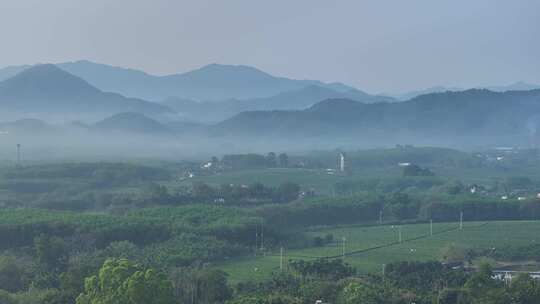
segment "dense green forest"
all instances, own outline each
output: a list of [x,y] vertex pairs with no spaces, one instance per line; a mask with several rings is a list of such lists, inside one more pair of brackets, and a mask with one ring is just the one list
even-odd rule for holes
[[387,263],[384,273],[365,273],[337,258],[292,257],[280,262],[280,268],[267,274],[260,280],[231,280],[222,266],[241,258],[279,254],[280,248],[297,249],[340,245],[338,235],[313,235],[313,229],[359,225],[363,227],[438,222],[513,220],[540,221],[539,175],[530,173],[537,168],[535,151],[515,151],[502,157],[499,151],[467,152],[433,148],[397,147],[393,149],[347,152],[348,168],[344,173],[336,170],[336,152],[320,151],[299,155],[280,153],[227,155],[204,162],[160,163],[53,163],[3,167],[0,176],[0,303],[314,303],[316,299],[329,303],[482,303],[537,303],[540,293],[539,283],[523,275],[507,284],[495,278],[488,265],[480,267],[486,258],[491,265],[495,262],[540,261],[538,244],[506,246],[494,252],[484,247],[472,247],[458,254],[448,249],[456,259],[470,267],[453,269],[445,258],[428,262],[394,261]]

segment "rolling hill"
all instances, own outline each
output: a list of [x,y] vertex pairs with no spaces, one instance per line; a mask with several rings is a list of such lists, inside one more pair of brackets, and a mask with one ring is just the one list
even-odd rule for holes
[[159,122],[144,115],[139,113],[128,112],[124,113],[120,113],[104,119],[94,124],[90,129],[106,132],[117,131],[129,133],[150,134],[169,134],[171,131]]
[[128,98],[118,94],[104,92],[94,87],[82,79],[71,74],[51,64],[44,64],[31,67],[0,83],[0,110],[19,113],[38,113],[49,114],[70,113],[79,114],[96,113],[111,114],[129,111],[151,114],[171,113],[173,111],[165,106],[138,99]]
[[[467,90],[459,87],[453,87],[435,86],[425,89],[421,90],[417,90],[404,93],[393,96],[395,99],[403,101],[408,100],[414,98],[418,96],[423,95],[434,93],[441,93],[449,91],[457,92]],[[481,89],[485,89],[496,92],[516,91],[520,90],[522,91],[540,89],[540,85],[537,85],[520,81],[507,85],[495,86],[477,87]]]
[[369,95],[357,90],[351,90],[343,92],[337,91],[329,88],[313,85],[297,90],[284,92],[270,97],[241,100],[233,99],[220,102],[198,102],[191,100],[179,98],[170,98],[164,101],[163,104],[175,110],[182,115],[189,118],[209,122],[215,122],[229,118],[237,114],[245,111],[266,110],[299,110],[307,108],[320,101],[332,98],[346,98],[367,103],[384,102],[392,102],[396,100],[388,97]]
[[303,111],[253,111],[241,113],[214,126],[213,130],[214,134],[240,136],[273,136],[277,138],[308,138],[331,139],[345,138],[355,141],[367,140],[380,143],[401,141],[456,144],[464,143],[471,144],[475,142],[479,144],[490,143],[517,143],[526,144],[539,133],[537,129],[540,124],[540,90],[522,91],[494,92],[487,90],[473,89],[461,92],[434,93],[420,96],[406,102],[366,104],[348,99],[329,99],[318,103]]
[[18,134],[22,133],[33,134],[38,134],[56,131],[55,127],[50,125],[43,121],[36,119],[21,119],[16,121],[6,122],[0,122],[0,133],[9,134]]

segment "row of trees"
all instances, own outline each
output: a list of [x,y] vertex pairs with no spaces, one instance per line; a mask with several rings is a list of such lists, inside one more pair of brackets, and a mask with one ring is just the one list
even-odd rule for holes
[[258,208],[259,214],[279,227],[302,227],[314,225],[328,225],[367,222],[378,222],[382,215],[383,221],[427,221],[431,219],[437,221],[458,221],[462,211],[466,221],[481,220],[523,220],[540,219],[540,201],[493,201],[488,198],[461,198],[444,202],[414,196],[401,192],[397,192],[386,195],[377,195],[371,194],[333,198],[317,198],[294,202],[290,204],[278,205],[265,205]]
[[205,183],[198,182],[193,184],[191,189],[185,188],[177,189],[177,191],[172,193],[164,186],[156,184],[151,184],[145,189],[143,198],[137,203],[144,205],[169,204],[173,205],[185,203],[214,203],[232,205],[249,205],[265,203],[287,203],[292,201],[298,199],[301,190],[299,184],[288,182],[284,182],[276,187],[270,187],[266,186],[261,183],[253,183],[248,185],[236,184],[223,184],[217,188]]
[[73,163],[55,164],[25,167],[12,169],[8,169],[3,175],[4,178],[10,180],[33,180],[37,179],[52,180],[64,180],[68,179],[83,180],[87,181],[92,185],[98,187],[109,187],[121,185],[125,185],[148,181],[170,179],[171,175],[169,171],[162,168],[124,163],[112,163],[101,162],[97,163]]
[[[278,273],[270,281],[262,283],[245,283],[238,286],[234,298],[229,303],[239,304],[256,303],[266,304],[275,303],[297,304],[304,303],[315,303],[318,299],[325,303],[350,304],[395,304],[418,303],[463,304],[493,304],[514,303],[527,304],[540,303],[540,282],[525,275],[521,275],[508,284],[493,278],[493,273],[489,265],[483,265],[477,272],[469,273],[459,270],[454,270],[437,262],[400,262],[387,265],[385,276],[375,275],[363,276],[359,277],[353,273],[342,272],[341,276],[334,276],[335,269],[346,269],[350,267],[340,262],[326,262],[322,261],[300,262],[296,261],[294,267],[302,269],[312,269],[300,275],[294,273]],[[329,268],[325,267],[330,263],[336,263],[335,267]]]
[[285,153],[280,153],[278,156],[275,152],[270,152],[266,155],[256,154],[234,154],[224,155],[220,162],[216,157],[212,158],[212,163],[222,167],[223,169],[230,170],[250,169],[267,168],[285,168],[289,167],[289,156]]
[[178,304],[182,303],[205,304],[226,303],[233,304],[310,304],[320,300],[324,303],[349,304],[395,304],[418,303],[463,304],[504,304],[508,303],[531,304],[540,303],[540,282],[524,274],[507,283],[494,278],[492,270],[486,263],[475,272],[471,273],[452,269],[436,262],[401,262],[388,264],[384,275],[358,276],[353,268],[339,260],[329,261],[318,260],[312,261],[293,261],[289,267],[292,271],[276,272],[271,279],[264,281],[248,281],[239,283],[232,287],[228,284],[226,274],[218,270],[207,268],[192,269],[180,268],[166,272],[121,258],[122,259],[107,259],[94,270],[78,277],[80,289],[74,297],[66,297],[65,292],[73,285],[63,285],[63,289],[37,289],[24,293],[16,293],[0,290],[0,302],[4,304],[58,304],[62,303],[91,304]]
[[[246,254],[254,244],[253,233],[261,221],[241,209],[202,205],[180,207],[138,209],[123,215],[84,214],[25,209],[3,210],[0,214],[0,243],[4,250],[0,257],[0,303],[75,303],[75,299],[82,293],[77,303],[177,303],[173,302],[153,302],[165,290],[172,290],[175,299],[193,297],[196,303],[216,303],[229,298],[230,291],[223,273],[216,273],[202,266],[209,262]],[[274,237],[271,229],[265,229],[266,244],[272,244]],[[106,262],[100,271],[100,267],[108,258],[128,259],[132,262]],[[182,281],[177,271],[178,267],[189,274],[189,279]],[[139,294],[140,291],[152,295],[152,299]],[[143,302],[133,302],[133,294]],[[168,288],[159,289],[166,280]],[[197,282],[195,287],[184,282]],[[160,294],[150,293],[155,290],[161,290]],[[111,298],[109,292],[115,294]],[[107,279],[111,275],[114,279]]]

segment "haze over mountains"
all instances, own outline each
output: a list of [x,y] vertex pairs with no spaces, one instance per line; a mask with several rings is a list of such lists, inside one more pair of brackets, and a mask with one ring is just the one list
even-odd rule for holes
[[[153,101],[161,101],[174,97],[198,101],[220,101],[232,99],[255,99],[273,96],[288,91],[296,91],[309,86],[317,86],[343,93],[353,91],[366,94],[353,87],[336,82],[330,84],[315,80],[296,80],[273,76],[250,66],[234,65],[210,64],[193,71],[163,76],[155,76],[139,70],[112,66],[84,60],[55,64],[60,68],[83,79],[100,90],[108,92],[115,92],[128,97],[133,97]],[[437,86],[398,94],[384,94],[399,100],[407,100],[420,95],[450,91],[462,91],[470,88]],[[540,85],[518,81],[508,85],[475,87],[500,92],[512,90],[526,90],[539,89]],[[21,65],[0,68],[0,82],[14,76],[32,65]]]
[[[53,65],[22,66],[0,69],[0,81],[19,84],[8,84],[13,88],[10,96],[0,96],[0,100],[5,99],[18,100],[22,97],[14,95],[27,95],[33,92],[22,92],[26,85],[43,91],[24,98],[35,100],[28,105],[35,105],[36,99],[42,99],[42,103],[51,103],[49,109],[34,107],[34,111],[53,110],[56,104],[65,112],[71,107],[77,105],[82,106],[89,102],[75,101],[63,105],[61,100],[85,98],[94,100],[92,107],[101,108],[103,113],[111,114],[132,111],[153,115],[157,112],[167,112],[166,106],[173,108],[182,119],[192,121],[217,122],[247,110],[290,109],[303,109],[327,98],[349,98],[364,102],[394,102],[393,98],[382,96],[374,96],[340,83],[327,84],[316,80],[296,80],[273,76],[253,68],[244,66],[232,66],[212,64],[191,72],[166,76],[153,76],[141,71],[116,67],[84,61],[55,64],[60,69],[52,70]],[[107,92],[107,96],[97,96],[97,90],[116,93],[115,99],[122,99],[120,95],[131,96],[130,101],[138,101],[139,107],[114,107],[119,102],[108,102],[113,96]],[[161,110],[140,109],[145,99],[163,101]],[[52,75],[46,79],[39,70],[49,68]],[[61,91],[64,96],[48,96],[48,91]],[[29,111],[24,106],[24,102],[17,102],[17,106],[20,110]],[[100,105],[100,102],[112,103],[108,106]],[[148,102],[145,108],[151,108]],[[54,97],[55,101],[47,100]],[[65,93],[61,88],[67,88]]]
[[64,71],[54,65],[46,64],[31,67],[0,83],[0,107],[5,112],[25,114],[47,114],[51,115],[66,114],[74,115],[103,114],[110,115],[110,113],[132,111],[153,114],[172,113],[170,109],[161,105],[134,98],[128,98],[116,93],[104,92],[94,87],[82,79]]
[[540,124],[540,90],[499,92],[477,89],[472,89],[467,91],[455,92],[435,93],[419,96],[411,100],[399,103],[386,103],[366,104],[347,99],[331,99],[323,101],[303,111],[255,111],[242,113],[217,125],[214,130],[215,134],[226,135],[239,135],[270,138],[320,139],[347,140],[351,142],[367,142],[381,144],[404,142],[410,142],[448,146],[479,145],[530,145],[536,143]]
[[[461,147],[503,145],[536,146],[540,139],[540,90],[522,91],[494,92],[486,90],[475,89],[465,91],[427,94],[402,103],[381,103],[367,104],[348,99],[330,99],[322,101],[305,110],[273,111],[246,111],[217,124],[206,126],[177,122],[160,122],[142,114],[129,112],[117,114],[93,124],[79,126],[79,131],[100,134],[105,137],[117,134],[126,134],[125,140],[131,136],[143,135],[175,141],[184,140],[186,136],[218,144],[228,142],[272,145],[274,143],[306,145],[315,146],[337,144],[364,146],[389,146],[399,143],[407,143]],[[32,126],[37,127],[44,133],[66,132],[73,128],[69,125],[51,126],[37,120],[23,120],[0,126],[1,130],[22,130],[32,134]]]
[[237,99],[231,99],[219,102],[196,102],[188,99],[176,98],[170,98],[161,103],[175,110],[184,117],[197,117],[197,120],[208,122],[217,122],[233,116],[244,111],[265,110],[299,110],[307,108],[319,101],[332,98],[346,98],[366,103],[387,102],[396,102],[393,98],[382,96],[375,96],[356,90],[352,90],[341,92],[324,87],[313,85],[296,90],[280,93],[274,96],[263,98],[245,99],[241,100]]
[[[104,91],[117,93],[130,97],[134,97],[154,101],[160,101],[172,97],[179,97],[199,101],[218,101],[230,99],[247,99],[267,97],[287,91],[298,90],[308,86],[318,86],[341,92],[345,92],[357,89],[340,83],[325,83],[315,80],[296,80],[280,77],[276,77],[252,67],[239,65],[231,65],[211,64],[189,72],[162,76],[154,76],[138,70],[116,67],[83,60],[57,64],[58,67],[85,80],[92,85]],[[26,66],[13,66],[0,70],[0,82],[30,67]]]
[[[540,137],[537,130],[540,123],[540,89],[529,90],[535,85],[517,83],[511,87],[522,90],[506,91],[504,87],[495,87],[491,90],[479,89],[451,92],[436,92],[447,88],[431,88],[437,93],[421,94],[409,100],[399,102],[392,97],[372,95],[342,84],[325,84],[319,81],[297,80],[275,77],[252,68],[241,66],[211,65],[189,73],[160,77],[152,76],[140,71],[118,68],[83,61],[68,64],[12,67],[0,70],[0,77],[6,77],[0,84],[0,133],[3,144],[12,144],[24,138],[56,150],[56,144],[69,136],[74,138],[66,149],[94,149],[101,145],[114,146],[119,153],[155,152],[147,143],[156,141],[170,153],[184,153],[188,148],[195,153],[200,145],[207,145],[208,151],[238,149],[244,151],[248,145],[252,151],[277,146],[280,142],[291,148],[331,148],[341,145],[359,147],[392,146],[397,143],[462,147],[496,145],[536,146]],[[168,91],[179,95],[156,102],[124,96],[117,91],[122,90],[161,97]],[[170,83],[161,87],[155,83]],[[208,101],[227,96],[231,98]]]
[[[441,93],[449,91],[457,92],[466,90],[468,89],[457,87],[453,87],[436,86],[428,88],[404,93],[395,95],[391,95],[395,98],[402,101],[411,99],[418,96],[433,93]],[[519,81],[508,85],[493,86],[479,87],[475,87],[478,89],[485,89],[496,92],[516,91],[521,90],[529,90],[540,89],[540,85],[538,85],[522,82],[524,81]]]

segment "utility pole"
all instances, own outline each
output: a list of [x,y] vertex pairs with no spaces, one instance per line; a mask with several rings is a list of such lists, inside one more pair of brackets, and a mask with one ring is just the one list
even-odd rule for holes
[[430,219],[430,236],[433,236],[433,221],[434,220]]
[[280,250],[280,270],[283,271],[283,247],[281,247]]
[[379,224],[382,225],[383,221],[383,212],[384,211],[380,210],[379,215]]
[[21,165],[21,153],[20,155],[21,144],[18,144],[16,145],[17,149],[17,167],[20,167]]
[[261,250],[264,250],[264,220],[265,219],[261,218],[261,246]]
[[461,211],[460,214],[460,224],[459,229],[462,230],[463,230],[463,211]]
[[258,243],[258,228],[256,225],[255,229],[256,227],[255,236],[255,256],[257,255]]
[[346,244],[346,239],[344,236],[342,239],[342,256],[344,259],[346,250],[345,248],[346,248],[345,242]]
[[400,224],[398,231],[399,239],[399,243],[402,243],[402,227]]
[[195,286],[195,285],[193,282],[191,285],[191,304],[195,303],[194,302]]
[[382,275],[384,281],[385,273],[386,264],[382,264]]

